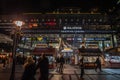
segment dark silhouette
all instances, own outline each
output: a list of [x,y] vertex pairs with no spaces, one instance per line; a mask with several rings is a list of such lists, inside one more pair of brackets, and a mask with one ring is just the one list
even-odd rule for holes
[[95,62],[96,66],[95,65],[95,70],[96,72],[98,67],[100,71],[102,71],[101,68],[101,61],[99,57],[99,55]]
[[33,59],[35,62],[36,64],[36,60],[37,60],[35,55],[33,58]]
[[63,56],[62,54],[60,58],[60,63],[59,72],[62,73],[63,73],[63,68],[65,61],[64,57]]
[[28,57],[28,58],[25,64],[24,65],[24,71],[22,76],[22,80],[35,80],[34,74],[35,76],[35,70],[36,66],[32,57]]
[[83,56],[80,60],[80,63],[83,63],[84,58]]
[[84,64],[82,62],[80,65],[81,72],[80,77],[82,80],[84,73]]
[[6,58],[7,57],[3,58],[2,63],[3,61],[3,68],[7,67],[6,66]]
[[56,68],[57,66],[56,71],[59,71],[60,61],[60,57],[58,57],[60,56],[56,57]]
[[49,63],[48,58],[44,55],[46,54],[42,54],[41,58],[39,59],[36,69],[36,71],[39,67],[40,71],[40,76],[39,80],[48,80],[49,72]]
[[67,60],[67,64],[71,63],[70,62],[70,57],[68,57]]
[[84,71],[84,63],[83,62],[84,58],[83,56],[80,60],[80,67],[81,71],[80,78],[83,79]]

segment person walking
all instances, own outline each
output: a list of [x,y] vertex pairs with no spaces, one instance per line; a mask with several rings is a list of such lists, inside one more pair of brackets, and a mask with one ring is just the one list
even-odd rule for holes
[[102,71],[101,68],[101,61],[99,57],[99,55],[95,62],[96,66],[95,67],[95,71],[97,71],[98,67],[100,71]]
[[80,58],[80,63],[83,63],[84,59],[83,55],[81,59]]
[[59,72],[62,73],[63,73],[63,68],[65,61],[64,57],[62,56],[64,55],[61,55],[60,60]]
[[60,61],[60,57],[58,55],[56,58],[56,71],[58,72],[59,71]]
[[40,69],[40,75],[39,80],[48,80],[49,74],[49,63],[48,59],[45,55],[44,52],[38,62],[36,69],[36,70],[39,69]]
[[32,57],[30,57],[32,56],[28,57],[25,64],[23,65],[24,69],[23,76],[22,74],[22,79],[20,80],[35,80],[35,76],[34,78],[36,72],[35,71],[36,66],[34,61]]
[[6,65],[6,57],[4,57],[2,61],[3,63],[3,69],[5,69]]
[[80,75],[80,79],[83,79],[83,76],[85,72],[84,71],[84,63],[83,62],[84,58],[83,56],[80,60],[80,68],[81,70]]

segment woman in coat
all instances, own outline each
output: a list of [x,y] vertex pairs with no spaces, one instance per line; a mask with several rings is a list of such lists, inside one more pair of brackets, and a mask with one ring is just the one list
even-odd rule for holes
[[35,80],[35,76],[34,78],[36,72],[35,67],[36,69],[36,66],[34,61],[32,57],[28,57],[26,62],[23,67],[24,67],[24,71],[22,76],[22,80]]

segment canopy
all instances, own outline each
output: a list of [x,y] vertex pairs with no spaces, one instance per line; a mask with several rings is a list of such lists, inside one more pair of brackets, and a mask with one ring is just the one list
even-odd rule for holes
[[56,49],[54,48],[35,48],[32,52],[33,55],[42,55],[40,54],[45,53],[45,55],[50,56],[56,55]]
[[98,48],[80,48],[78,49],[81,55],[86,56],[100,56],[102,53],[100,49]]
[[12,43],[13,41],[10,37],[4,34],[0,34],[0,43]]
[[112,56],[120,56],[120,47],[114,47],[116,48],[111,48],[106,50],[105,52],[111,55]]

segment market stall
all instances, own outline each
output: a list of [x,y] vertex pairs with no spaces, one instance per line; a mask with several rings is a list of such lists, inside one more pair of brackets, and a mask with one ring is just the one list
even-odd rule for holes
[[101,60],[101,64],[104,64],[104,59],[102,55],[102,53],[99,48],[83,48],[85,49],[81,48],[80,47],[79,52],[81,57],[84,57],[84,61],[83,61],[85,65],[85,68],[94,68],[95,66],[95,62],[98,56],[99,56]]
[[37,57],[38,59],[40,57],[43,52],[48,58],[49,60],[49,68],[54,68],[54,64],[55,60],[54,62],[56,54],[56,49],[54,48],[48,47],[50,48],[35,48],[32,52],[31,54]]
[[117,68],[118,67],[119,69],[120,65],[120,48],[118,47],[114,48],[113,48],[106,50],[105,55],[105,59],[106,63],[107,63],[111,64],[107,66],[109,67],[116,67]]

